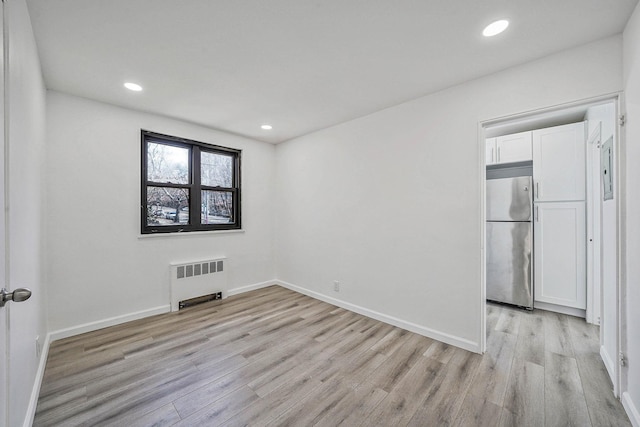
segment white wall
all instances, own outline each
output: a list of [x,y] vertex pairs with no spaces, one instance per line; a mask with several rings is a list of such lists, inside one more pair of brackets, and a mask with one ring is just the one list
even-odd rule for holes
[[9,140],[9,222],[8,236],[10,240],[10,284],[11,288],[28,287],[34,292],[32,298],[25,302],[8,304],[4,309],[10,311],[10,358],[8,406],[11,426],[23,425],[38,366],[35,348],[35,337],[39,336],[43,342],[47,331],[46,327],[44,271],[45,257],[44,250],[43,213],[45,209],[43,203],[44,158],[45,142],[45,91],[28,11],[24,0],[5,2],[9,34]]
[[[483,333],[481,326],[481,254],[482,157],[485,151],[479,143],[478,126],[482,121],[613,92],[621,89],[621,37],[614,37],[570,50],[480,79],[281,144],[277,146],[277,276],[283,282],[406,322],[428,334],[477,350]],[[341,280],[341,292],[332,292],[332,280]]]
[[627,123],[623,129],[625,133],[624,176],[626,195],[626,210],[625,214],[626,240],[623,244],[626,252],[625,279],[626,305],[625,309],[626,328],[623,332],[626,342],[625,352],[628,362],[622,373],[622,399],[627,409],[629,416],[635,420],[635,425],[640,427],[640,262],[640,214],[640,169],[637,164],[640,155],[640,6],[637,6],[623,34],[623,61],[625,100]]
[[[47,97],[48,142],[47,151],[47,180],[48,275],[52,291],[49,296],[49,324],[53,331],[163,307],[169,304],[169,264],[173,262],[205,259],[215,256],[227,256],[229,287],[235,288],[257,284],[274,278],[273,241],[274,204],[273,200],[275,153],[273,145],[252,140],[162,117],[133,111],[50,91]],[[242,149],[242,233],[194,234],[140,238],[140,133],[141,129]]]

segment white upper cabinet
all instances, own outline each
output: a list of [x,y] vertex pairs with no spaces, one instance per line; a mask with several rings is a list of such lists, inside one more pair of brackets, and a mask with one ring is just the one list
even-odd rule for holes
[[586,153],[585,130],[585,123],[578,123],[537,130],[533,131],[533,155],[534,197],[536,202],[562,201],[576,201],[585,199],[585,157]]
[[532,150],[532,132],[528,131],[515,134],[496,137],[496,163],[509,163],[525,161],[529,161],[533,159]]
[[487,165],[488,165],[496,163],[496,138],[487,138],[486,141],[486,149],[485,160]]
[[487,165],[528,161],[532,160],[532,132],[525,132],[486,139],[486,153],[485,157]]

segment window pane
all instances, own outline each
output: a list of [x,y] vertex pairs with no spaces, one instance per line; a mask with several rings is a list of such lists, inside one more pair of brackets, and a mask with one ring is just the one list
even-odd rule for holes
[[231,188],[233,184],[233,172],[232,170],[233,160],[232,156],[202,151],[201,154],[201,182],[202,186],[221,187]]
[[202,195],[201,224],[209,224],[232,223],[234,222],[233,213],[233,193],[227,192],[203,190]]
[[147,189],[147,226],[165,226],[185,224],[189,224],[189,190],[182,188],[155,187],[149,186]]
[[168,183],[189,184],[189,164],[190,150],[186,148],[177,147],[169,145],[149,142],[147,146],[147,181]]

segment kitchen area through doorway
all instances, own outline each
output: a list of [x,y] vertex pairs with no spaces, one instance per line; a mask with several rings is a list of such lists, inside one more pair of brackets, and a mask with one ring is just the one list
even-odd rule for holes
[[576,369],[589,358],[602,365],[612,397],[618,397],[619,373],[615,357],[621,344],[619,340],[618,229],[619,220],[618,173],[617,161],[619,146],[617,96],[598,99],[490,121],[482,123],[482,138],[485,150],[484,227],[487,352],[495,351],[495,346],[502,348],[506,333],[507,347],[511,343],[514,354],[544,369],[558,355],[564,355]]

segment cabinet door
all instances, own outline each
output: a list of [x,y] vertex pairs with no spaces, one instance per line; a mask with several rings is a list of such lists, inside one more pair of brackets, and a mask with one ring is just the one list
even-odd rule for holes
[[552,201],[570,201],[585,200],[585,172],[586,152],[585,127],[584,123],[577,123],[533,131],[533,172],[535,185],[534,200],[543,202]]
[[536,301],[549,303],[586,310],[586,249],[585,202],[559,202],[557,203],[537,203],[534,208],[534,292]]
[[501,136],[496,138],[496,147],[497,163],[508,163],[532,160],[532,132],[528,131],[515,134]]
[[487,165],[493,164],[497,161],[495,161],[496,153],[496,138],[487,138],[486,141],[485,148],[486,146],[485,160]]

